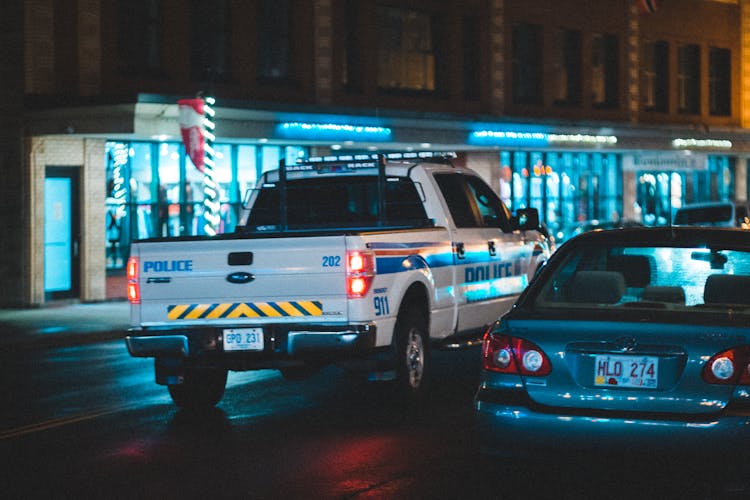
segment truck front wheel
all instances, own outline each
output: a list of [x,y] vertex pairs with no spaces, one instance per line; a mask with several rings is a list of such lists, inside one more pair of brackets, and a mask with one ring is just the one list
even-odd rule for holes
[[427,385],[430,365],[429,350],[426,333],[426,322],[418,309],[408,308],[399,314],[396,326],[394,343],[396,366],[396,383],[398,390],[407,396],[414,397],[419,396],[424,393]]
[[227,379],[227,369],[212,369],[210,370],[187,370],[184,375],[184,382],[180,384],[174,384],[168,386],[169,393],[174,403],[179,407],[183,409],[196,410],[208,409],[216,405],[222,397],[224,393]]

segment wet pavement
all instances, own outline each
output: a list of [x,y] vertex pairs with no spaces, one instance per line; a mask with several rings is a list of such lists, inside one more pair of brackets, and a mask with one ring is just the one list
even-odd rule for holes
[[123,338],[129,326],[130,307],[128,301],[108,301],[93,303],[68,303],[48,305],[34,308],[0,309],[0,350],[9,350],[48,347],[57,347],[67,345],[79,345]]

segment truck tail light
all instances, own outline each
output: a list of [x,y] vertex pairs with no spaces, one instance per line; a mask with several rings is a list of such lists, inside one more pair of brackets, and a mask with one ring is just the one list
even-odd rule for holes
[[708,362],[703,366],[702,377],[707,383],[714,384],[750,385],[750,346],[739,346],[718,353],[711,357]]
[[547,355],[535,344],[527,340],[506,335],[494,334],[489,332],[484,335],[482,352],[483,368],[487,370],[496,372],[529,376],[545,376],[551,372],[551,364]]
[[126,269],[127,281],[127,295],[131,304],[139,304],[140,302],[139,275],[138,276],[139,262],[137,257],[130,257],[128,260]]
[[373,252],[352,251],[348,251],[346,255],[346,280],[347,294],[349,298],[360,298],[365,296],[369,290],[372,281],[375,275],[375,258]]

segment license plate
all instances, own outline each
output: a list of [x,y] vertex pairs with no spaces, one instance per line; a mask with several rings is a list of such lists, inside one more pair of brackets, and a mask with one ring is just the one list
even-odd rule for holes
[[658,378],[658,358],[649,356],[606,355],[598,355],[595,357],[594,372],[595,386],[634,388],[656,389]]
[[264,340],[262,328],[233,328],[233,329],[223,329],[223,345],[225,351],[262,351],[264,347]]

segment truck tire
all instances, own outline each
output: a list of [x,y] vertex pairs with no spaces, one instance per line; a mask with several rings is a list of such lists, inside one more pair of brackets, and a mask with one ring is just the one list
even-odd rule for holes
[[428,339],[426,331],[427,327],[426,321],[419,308],[406,306],[400,312],[395,326],[394,339],[396,370],[396,377],[395,382],[397,390],[404,396],[411,398],[419,397],[424,393],[428,384],[430,364]]
[[225,389],[227,377],[227,370],[223,369],[210,370],[190,370],[185,372],[184,378],[184,382],[180,384],[169,385],[168,390],[173,402],[180,408],[190,410],[202,410],[209,409],[216,405],[223,396]]

